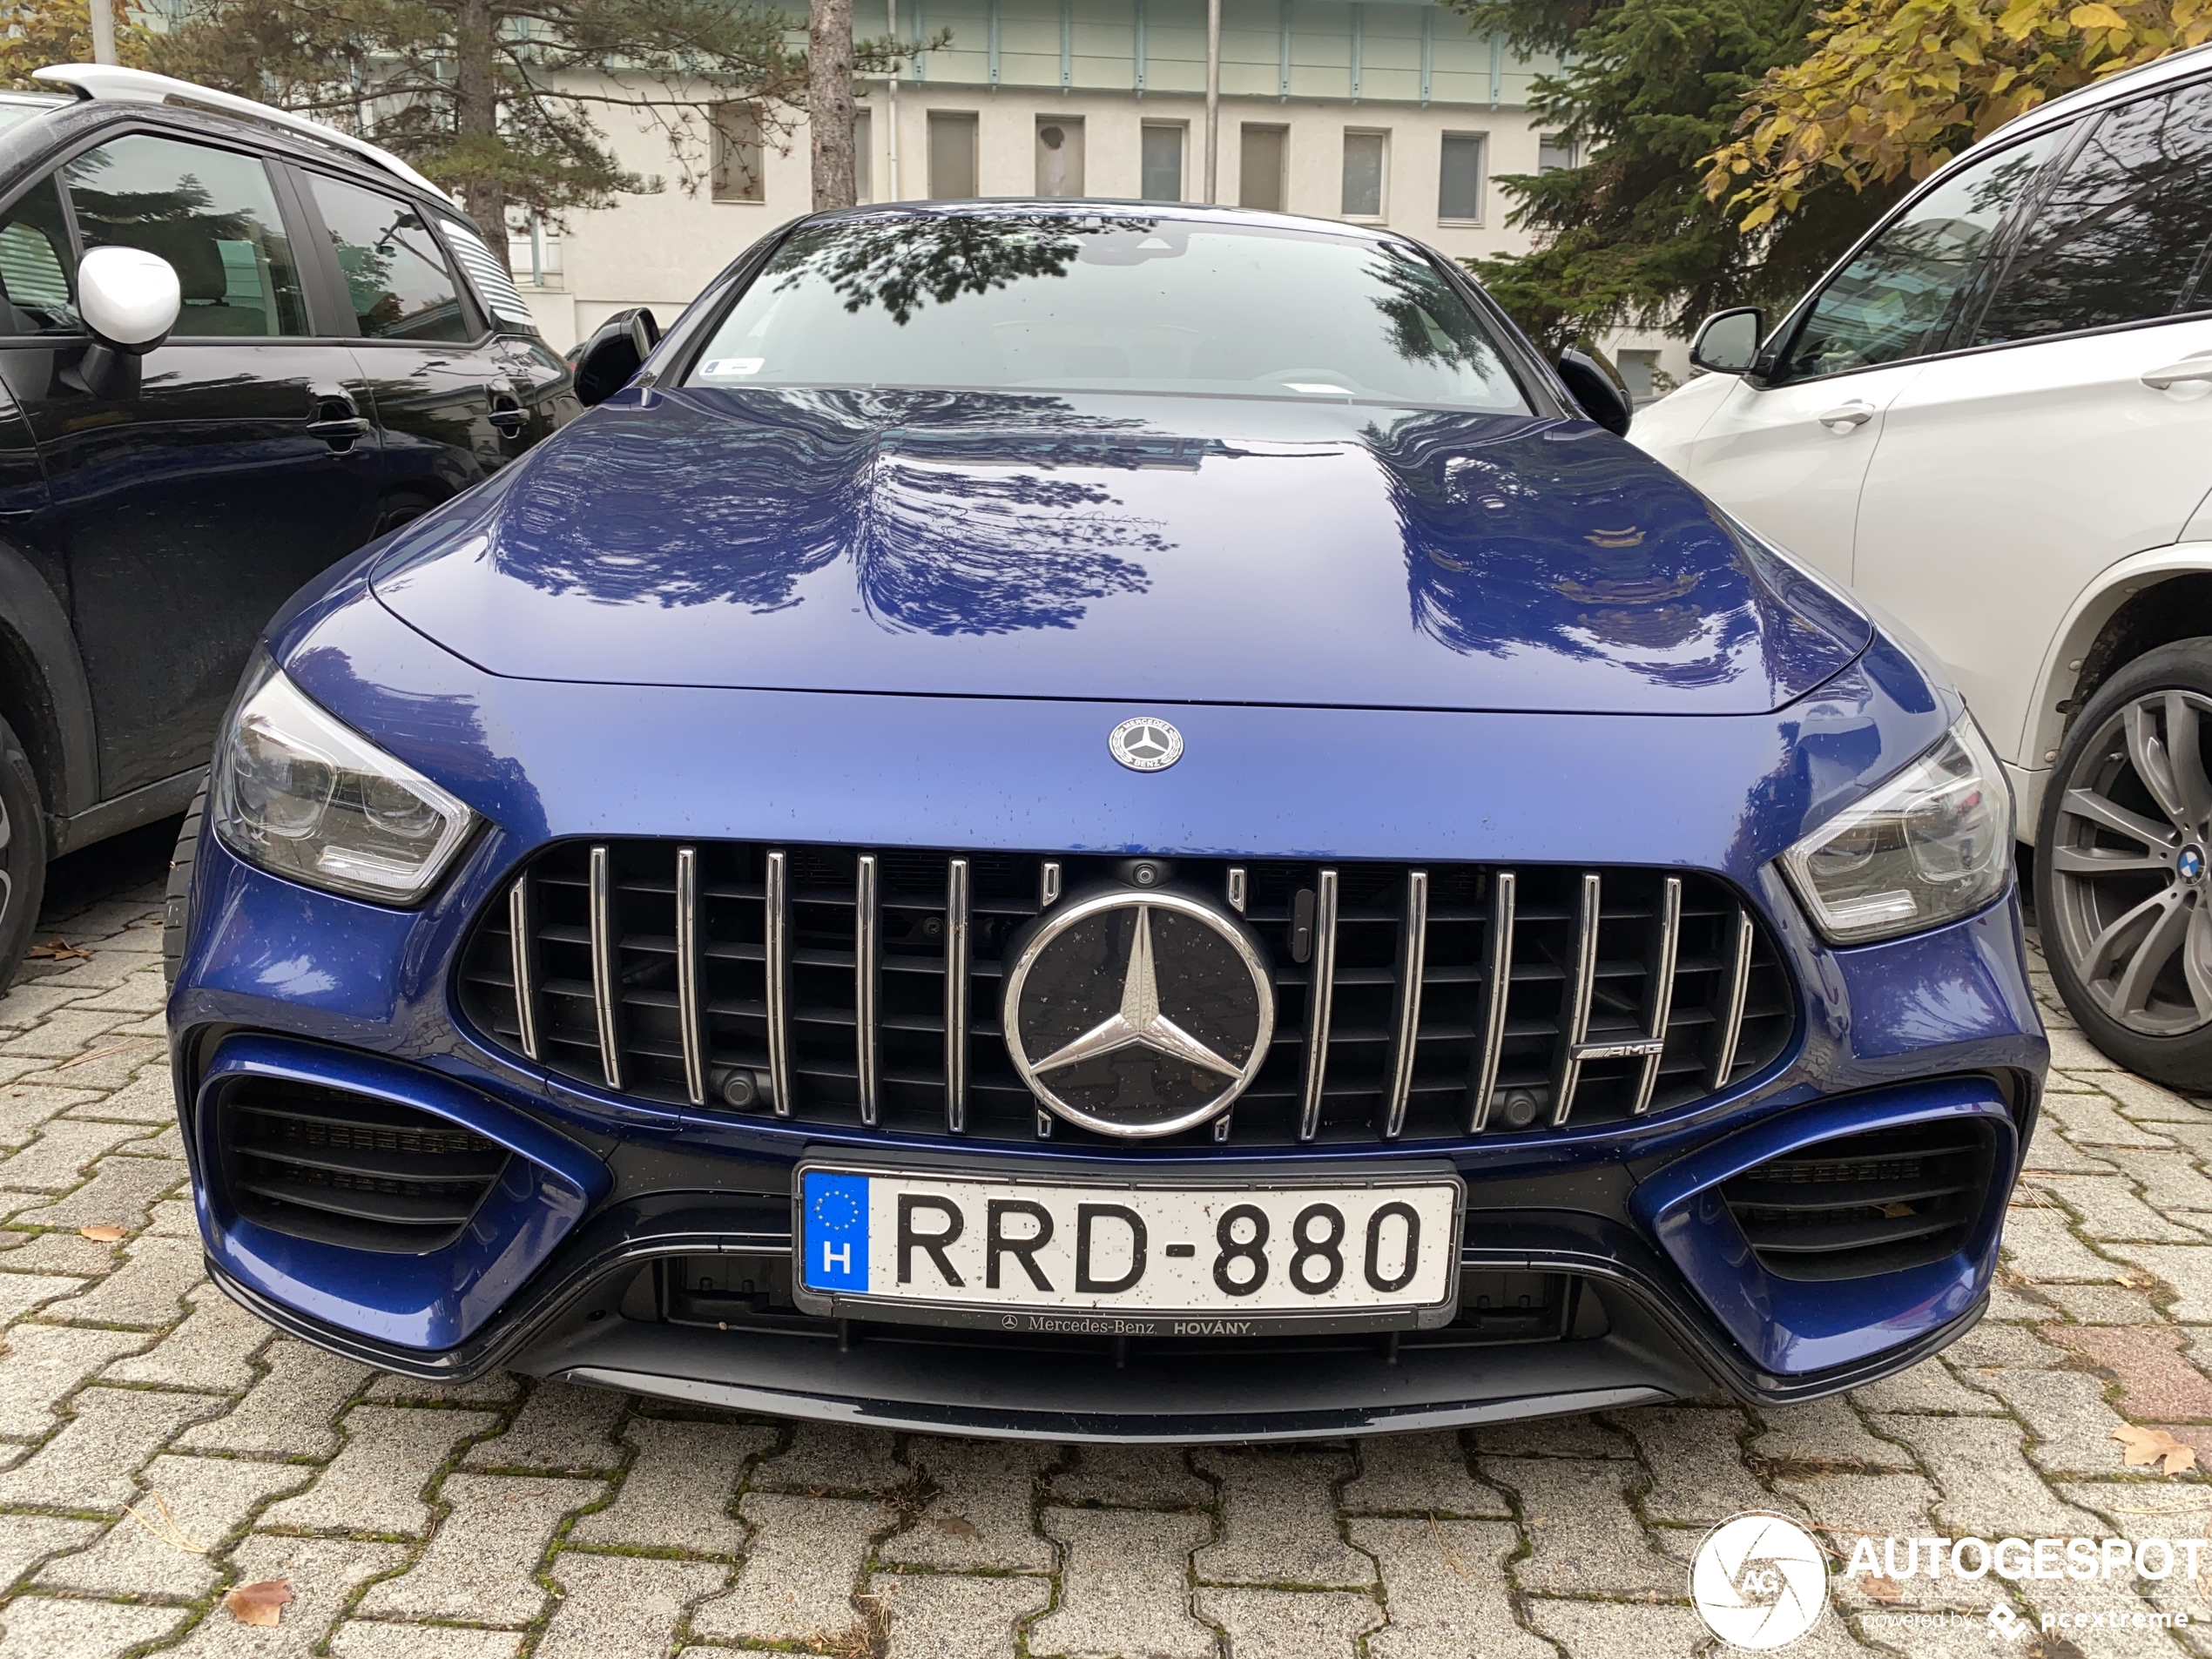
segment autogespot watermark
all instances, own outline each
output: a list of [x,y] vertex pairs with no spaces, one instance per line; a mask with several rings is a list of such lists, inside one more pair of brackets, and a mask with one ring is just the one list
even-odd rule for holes
[[[1689,1570],[1689,1595],[1708,1628],[1723,1642],[1740,1649],[1767,1650],[1786,1647],[1811,1631],[1828,1606],[1831,1565],[1844,1581],[1863,1581],[1871,1605],[1860,1616],[1871,1633],[1979,1625],[2006,1643],[2031,1631],[2140,1630],[2187,1627],[2193,1620],[2188,1612],[2152,1608],[2135,1593],[2137,1581],[2195,1581],[2212,1573],[2212,1537],[2168,1539],[1863,1537],[1841,1558],[1795,1521],[1778,1515],[1749,1512],[1723,1521],[1702,1540]],[[1988,1581],[2123,1580],[2110,1606],[2020,1615],[2000,1593],[1984,1608],[1910,1609],[1878,1606],[1884,1600],[1901,1600],[1914,1580],[1937,1584],[1946,1579],[1986,1589]]]

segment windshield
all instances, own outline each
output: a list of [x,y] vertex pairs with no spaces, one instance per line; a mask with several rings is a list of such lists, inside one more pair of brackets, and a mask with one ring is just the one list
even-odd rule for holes
[[64,106],[68,99],[18,98],[0,98],[0,129],[3,129],[31,117]]
[[1038,214],[863,217],[809,227],[786,239],[725,320],[694,369],[690,383],[1206,393],[1451,407],[1523,413],[1528,408],[1483,322],[1436,270],[1413,251],[1372,239],[1282,228],[1122,214]]

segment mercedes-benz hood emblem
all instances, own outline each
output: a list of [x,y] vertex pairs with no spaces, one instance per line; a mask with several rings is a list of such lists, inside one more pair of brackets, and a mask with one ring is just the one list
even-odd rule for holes
[[1069,901],[1049,911],[1017,948],[1004,990],[1003,1023],[1008,1051],[1018,1073],[1049,1109],[1070,1123],[1117,1136],[1150,1137],[1175,1134],[1203,1123],[1227,1109],[1257,1076],[1273,1034],[1272,980],[1259,947],[1239,921],[1197,899],[1170,890],[1136,894],[1116,889]]
[[1113,729],[1109,738],[1109,750],[1118,763],[1132,770],[1147,772],[1161,771],[1173,765],[1182,756],[1184,745],[1183,736],[1175,725],[1157,717],[1147,716],[1128,719]]

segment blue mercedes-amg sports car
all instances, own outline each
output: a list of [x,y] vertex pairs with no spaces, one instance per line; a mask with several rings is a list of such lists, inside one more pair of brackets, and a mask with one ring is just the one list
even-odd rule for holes
[[1157,204],[981,203],[871,208],[799,220],[742,256],[658,343],[644,317],[617,319],[577,360],[589,414],[480,487],[364,550],[280,614],[237,694],[211,773],[169,1018],[210,1268],[226,1291],[286,1331],[397,1372],[453,1379],[496,1366],[745,1410],[1017,1436],[1239,1440],[1459,1423],[1710,1393],[1790,1401],[1868,1381],[1949,1343],[1979,1316],[2047,1055],[2025,975],[2007,785],[1958,697],[1920,652],[1620,440],[1627,413],[1586,356],[1549,366],[1452,264],[1386,231]]

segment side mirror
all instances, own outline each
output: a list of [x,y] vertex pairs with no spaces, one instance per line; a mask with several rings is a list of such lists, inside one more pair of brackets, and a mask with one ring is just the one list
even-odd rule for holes
[[622,311],[606,320],[572,354],[575,386],[577,400],[587,407],[601,403],[627,385],[662,336],[653,314],[644,307]]
[[86,252],[77,268],[80,314],[95,339],[74,369],[74,379],[96,395],[128,396],[136,391],[139,358],[160,347],[175,327],[181,311],[181,289],[178,273],[165,260],[138,248],[105,245]]
[[1629,429],[1634,409],[1629,396],[1606,364],[1593,353],[1571,347],[1562,352],[1556,364],[1557,371],[1577,402],[1590,420],[1617,435],[1625,436]]
[[1716,373],[1738,375],[1749,372],[1757,360],[1763,338],[1763,313],[1757,307],[1740,307],[1715,313],[1703,321],[1690,346],[1689,359],[1695,366]]

